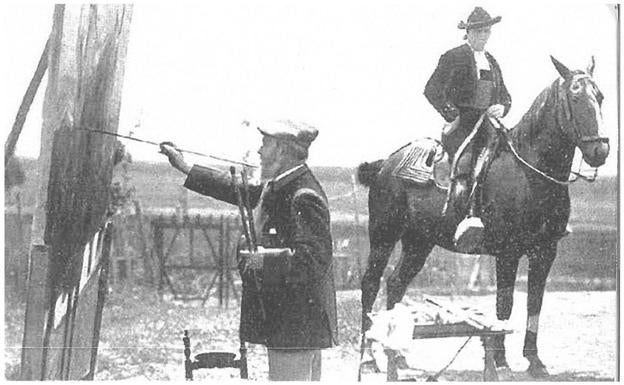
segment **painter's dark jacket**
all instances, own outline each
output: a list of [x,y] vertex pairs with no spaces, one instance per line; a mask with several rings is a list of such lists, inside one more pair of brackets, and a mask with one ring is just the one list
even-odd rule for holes
[[[336,342],[336,298],[333,278],[332,241],[330,230],[330,217],[326,196],[321,186],[306,165],[285,177],[269,183],[261,204],[266,220],[261,229],[257,229],[259,245],[266,247],[280,247],[294,250],[294,256],[267,260],[261,273],[262,283],[261,294],[267,314],[267,322],[263,324],[258,298],[258,291],[250,273],[243,273],[241,262],[239,266],[243,282],[243,291],[241,305],[241,339],[248,342],[262,344],[274,348],[288,348],[315,349],[332,347]],[[238,204],[229,174],[198,166],[193,166],[184,184],[189,189],[232,204]],[[250,203],[254,208],[259,202],[263,186],[249,185]]]

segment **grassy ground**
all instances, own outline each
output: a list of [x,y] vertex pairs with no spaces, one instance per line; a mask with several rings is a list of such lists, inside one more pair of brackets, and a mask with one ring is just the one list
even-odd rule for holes
[[[227,309],[219,307],[215,300],[203,307],[199,304],[159,300],[154,292],[144,288],[117,288],[109,294],[104,312],[95,380],[147,379],[152,380],[180,380],[184,379],[182,330],[189,330],[193,354],[216,350],[238,352],[237,332],[239,315],[238,304],[233,300]],[[586,381],[611,380],[615,379],[616,319],[615,292],[554,292],[546,294],[538,344],[543,358],[551,373],[550,381]],[[359,291],[338,292],[338,312],[339,346],[323,352],[323,381],[355,381],[358,365],[360,312]],[[430,374],[442,368],[451,358],[464,341],[459,339],[419,340],[408,357],[410,363]],[[23,323],[23,305],[8,302],[5,311],[5,366],[7,379],[17,379]],[[525,318],[525,293],[518,292],[515,299],[516,305],[510,324],[517,332],[507,339],[508,357],[516,381],[530,380],[525,373],[526,363],[521,355]],[[483,351],[478,340],[471,342],[443,376],[446,380],[479,381],[481,377]],[[263,380],[267,378],[266,352],[262,346],[249,345],[248,361],[250,380]],[[494,309],[494,294],[470,296],[444,295],[445,300],[489,311]],[[222,380],[239,377],[237,371],[226,369],[196,372],[196,379]],[[383,379],[384,374],[370,374],[364,377],[367,382]],[[410,298],[418,299],[425,289],[412,289],[409,293]],[[384,304],[378,300],[375,307],[379,309]]]

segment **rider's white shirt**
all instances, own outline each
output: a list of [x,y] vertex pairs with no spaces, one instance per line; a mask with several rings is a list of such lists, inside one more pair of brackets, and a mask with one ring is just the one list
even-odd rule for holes
[[480,71],[483,70],[491,70],[490,64],[486,56],[486,51],[485,50],[477,51],[473,49],[471,50],[473,50],[474,58],[475,58],[477,74],[478,78],[480,78]]

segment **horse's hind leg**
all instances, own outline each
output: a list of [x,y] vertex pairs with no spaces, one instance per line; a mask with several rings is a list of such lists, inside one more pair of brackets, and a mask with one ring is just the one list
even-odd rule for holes
[[362,334],[370,329],[371,321],[367,314],[371,311],[380,287],[380,281],[395,244],[405,231],[406,209],[404,199],[396,185],[393,189],[386,186],[382,189],[372,186],[369,195],[369,230],[370,252],[365,273],[362,278],[361,285],[362,323]]
[[371,241],[371,249],[366,270],[361,283],[362,323],[362,333],[370,329],[372,322],[367,315],[372,309],[380,287],[380,281],[397,239],[387,241],[378,243]]
[[[497,295],[496,296],[496,309],[497,319],[505,321],[509,320],[513,306],[513,298],[515,282],[520,255],[513,255],[505,254],[496,256]],[[505,335],[500,335],[493,338],[495,352],[494,357],[496,367],[501,369],[508,368],[504,343],[505,339]]]
[[556,256],[557,247],[555,242],[550,242],[538,246],[533,253],[528,256],[529,260],[527,307],[527,325],[524,344],[523,355],[529,362],[528,373],[534,377],[544,377],[548,375],[546,368],[539,358],[537,347],[537,338],[539,322],[539,317],[541,309],[547,276]]
[[402,254],[398,264],[388,280],[387,285],[387,309],[392,309],[396,303],[401,301],[406,291],[409,284],[422,268],[434,245],[432,242],[416,236],[408,231],[402,236]]

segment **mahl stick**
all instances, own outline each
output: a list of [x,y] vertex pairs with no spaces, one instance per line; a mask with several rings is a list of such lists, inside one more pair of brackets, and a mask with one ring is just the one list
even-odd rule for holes
[[245,208],[247,209],[249,225],[249,233],[253,250],[253,251],[257,251],[257,239],[255,229],[255,224],[253,215],[253,211],[250,205],[249,196],[249,190],[247,174],[246,170],[243,166],[243,170],[241,172],[241,176],[244,192],[243,200]]
[[[241,217],[244,235],[248,246],[249,253],[257,252],[256,246],[250,235],[250,224],[254,222],[248,221],[248,218],[246,214],[246,208],[242,199],[240,190],[236,182],[236,174],[235,169],[232,165],[230,168],[231,179],[231,183],[235,193]],[[263,322],[266,322],[266,312],[261,292],[261,285],[254,270],[252,273],[258,296],[258,300]],[[250,216],[251,214],[251,208],[247,206]]]

